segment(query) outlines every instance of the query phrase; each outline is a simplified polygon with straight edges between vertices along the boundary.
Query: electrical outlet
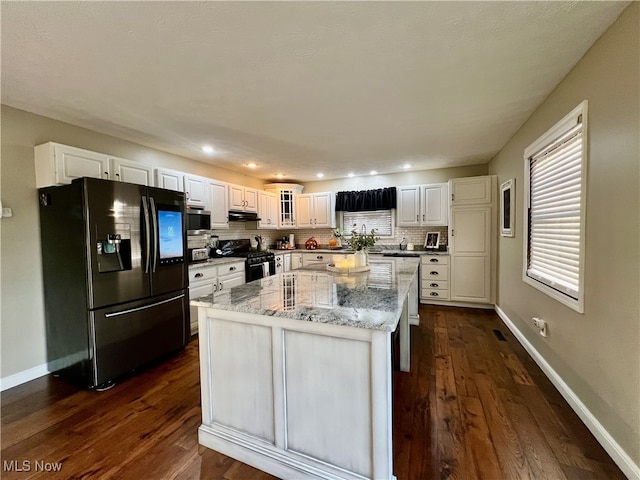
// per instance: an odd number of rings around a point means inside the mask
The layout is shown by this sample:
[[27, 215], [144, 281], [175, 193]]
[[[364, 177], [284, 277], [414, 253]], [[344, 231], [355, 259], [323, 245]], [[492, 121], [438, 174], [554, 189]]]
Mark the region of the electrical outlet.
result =
[[13, 213], [12, 214], [12, 209], [7, 207], [3, 207], [1, 210], [1, 216], [6, 218], [11, 217], [12, 217]]
[[532, 319], [534, 324], [539, 330], [540, 335], [544, 337], [548, 336], [547, 335], [547, 325], [545, 320], [538, 318], [535, 317]]

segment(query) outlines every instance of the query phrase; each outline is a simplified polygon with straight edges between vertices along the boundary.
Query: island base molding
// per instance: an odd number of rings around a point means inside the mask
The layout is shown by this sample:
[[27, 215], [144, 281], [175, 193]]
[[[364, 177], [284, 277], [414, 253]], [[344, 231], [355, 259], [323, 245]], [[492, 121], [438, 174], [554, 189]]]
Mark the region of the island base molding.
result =
[[[322, 463], [310, 458], [290, 452], [283, 453], [280, 449], [268, 444], [260, 444], [256, 439], [228, 429], [223, 426], [207, 426], [203, 425], [199, 427], [199, 443], [204, 446], [282, 479], [300, 480], [305, 479], [340, 480], [352, 479], [357, 480], [366, 480], [366, 478]], [[393, 475], [390, 480], [398, 480]]]

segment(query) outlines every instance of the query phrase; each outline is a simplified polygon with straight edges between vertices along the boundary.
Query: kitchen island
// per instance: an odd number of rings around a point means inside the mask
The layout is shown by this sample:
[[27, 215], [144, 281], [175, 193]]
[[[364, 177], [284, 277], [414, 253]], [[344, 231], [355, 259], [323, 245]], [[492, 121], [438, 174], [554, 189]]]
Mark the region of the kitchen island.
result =
[[333, 479], [392, 479], [392, 407], [391, 402], [392, 334], [398, 328], [400, 339], [400, 369], [409, 370], [409, 310], [417, 309], [418, 258], [379, 258], [370, 260], [371, 271], [347, 274], [329, 272], [322, 266], [282, 273], [193, 300], [191, 304], [198, 307], [202, 401], [202, 424], [198, 430], [201, 444], [284, 479], [316, 478]]

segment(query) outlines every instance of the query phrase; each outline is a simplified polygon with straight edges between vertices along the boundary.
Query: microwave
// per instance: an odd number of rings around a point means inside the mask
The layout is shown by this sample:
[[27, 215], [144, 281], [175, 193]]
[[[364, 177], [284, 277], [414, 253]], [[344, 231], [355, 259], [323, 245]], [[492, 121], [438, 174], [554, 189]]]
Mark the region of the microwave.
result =
[[211, 213], [208, 211], [190, 208], [191, 209], [187, 209], [187, 235], [197, 235], [207, 233], [211, 230]]

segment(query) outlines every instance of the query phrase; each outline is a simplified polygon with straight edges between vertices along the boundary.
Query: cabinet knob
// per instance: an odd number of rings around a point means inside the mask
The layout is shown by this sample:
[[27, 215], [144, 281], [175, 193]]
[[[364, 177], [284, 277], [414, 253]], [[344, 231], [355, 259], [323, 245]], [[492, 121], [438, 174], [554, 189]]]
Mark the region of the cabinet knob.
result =
[[431, 271], [430, 274], [431, 275], [439, 275], [439, 272], [435, 271]]

